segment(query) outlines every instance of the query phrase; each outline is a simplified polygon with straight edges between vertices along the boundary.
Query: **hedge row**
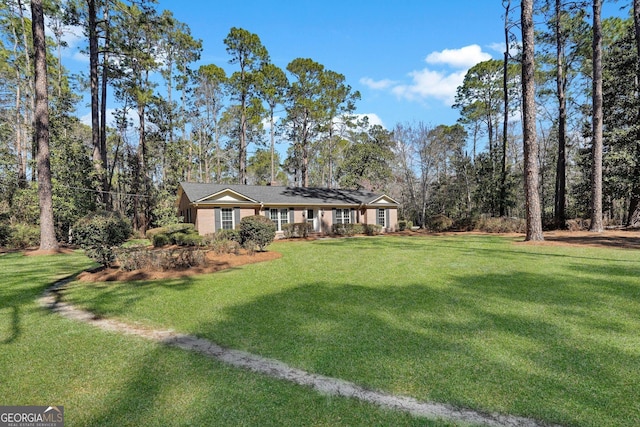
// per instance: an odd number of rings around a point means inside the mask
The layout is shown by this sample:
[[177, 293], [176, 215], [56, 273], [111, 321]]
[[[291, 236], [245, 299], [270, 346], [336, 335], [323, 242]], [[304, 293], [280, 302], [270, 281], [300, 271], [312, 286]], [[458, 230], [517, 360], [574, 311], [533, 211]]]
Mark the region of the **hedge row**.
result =
[[369, 224], [351, 223], [346, 224], [332, 224], [332, 234], [336, 235], [345, 236], [353, 236], [359, 234], [364, 234], [370, 236], [376, 235], [380, 234], [382, 230], [382, 226], [377, 224]]

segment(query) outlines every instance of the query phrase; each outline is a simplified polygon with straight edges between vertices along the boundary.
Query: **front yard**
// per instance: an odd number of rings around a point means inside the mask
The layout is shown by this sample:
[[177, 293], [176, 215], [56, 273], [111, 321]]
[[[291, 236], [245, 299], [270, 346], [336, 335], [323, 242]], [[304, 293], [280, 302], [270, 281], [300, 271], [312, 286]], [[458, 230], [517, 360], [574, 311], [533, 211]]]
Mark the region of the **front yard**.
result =
[[[455, 236], [358, 238], [276, 243], [268, 249], [282, 253], [281, 259], [203, 275], [170, 280], [124, 283], [73, 283], [64, 298], [97, 314], [196, 335], [229, 347], [263, 355], [312, 372], [344, 379], [382, 391], [489, 412], [512, 414], [564, 425], [597, 426], [632, 426], [640, 424], [640, 274], [640, 251], [632, 249], [526, 245], [514, 243], [522, 238], [470, 235]], [[15, 254], [0, 255], [0, 270], [10, 283], [0, 285], [0, 369], [4, 372], [0, 387], [1, 404], [62, 404], [72, 425], [200, 424], [209, 419], [228, 425], [425, 425], [425, 421], [349, 400], [318, 395], [310, 390], [221, 365], [203, 357], [114, 334], [62, 319], [37, 307], [33, 301], [53, 277], [89, 266], [81, 255], [46, 257], [38, 261]]]

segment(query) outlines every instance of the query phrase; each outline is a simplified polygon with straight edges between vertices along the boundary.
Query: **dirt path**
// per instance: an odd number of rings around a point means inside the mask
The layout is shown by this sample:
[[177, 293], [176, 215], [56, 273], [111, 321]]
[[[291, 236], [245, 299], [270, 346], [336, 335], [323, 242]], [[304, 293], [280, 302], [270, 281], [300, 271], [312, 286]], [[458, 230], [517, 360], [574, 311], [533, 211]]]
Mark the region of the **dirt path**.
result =
[[410, 397], [393, 395], [379, 391], [367, 389], [354, 383], [339, 379], [311, 373], [291, 367], [282, 362], [242, 351], [224, 348], [210, 341], [194, 336], [177, 333], [171, 330], [156, 330], [111, 319], [100, 318], [89, 312], [82, 310], [62, 301], [61, 291], [73, 278], [67, 278], [58, 282], [48, 289], [38, 301], [41, 305], [66, 318], [81, 321], [104, 330], [138, 336], [158, 343], [196, 352], [233, 366], [264, 374], [276, 378], [312, 388], [321, 393], [349, 398], [354, 398], [386, 408], [410, 413], [415, 416], [496, 427], [541, 427], [549, 425], [531, 419], [507, 415], [488, 414], [434, 402], [422, 402]]

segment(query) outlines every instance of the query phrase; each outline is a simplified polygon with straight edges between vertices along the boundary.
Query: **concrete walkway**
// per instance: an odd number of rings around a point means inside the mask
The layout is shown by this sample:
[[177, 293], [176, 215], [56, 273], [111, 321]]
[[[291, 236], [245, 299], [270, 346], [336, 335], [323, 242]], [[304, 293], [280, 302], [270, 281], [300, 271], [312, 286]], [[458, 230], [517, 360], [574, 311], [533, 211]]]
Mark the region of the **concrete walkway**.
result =
[[458, 408], [445, 404], [430, 402], [422, 402], [410, 397], [393, 395], [380, 391], [370, 390], [348, 381], [311, 373], [291, 367], [279, 361], [237, 350], [227, 349], [207, 340], [190, 335], [180, 334], [170, 330], [160, 330], [150, 329], [110, 319], [100, 318], [89, 312], [82, 310], [62, 301], [60, 293], [72, 278], [68, 278], [58, 282], [44, 292], [38, 303], [66, 318], [84, 322], [104, 330], [138, 336], [163, 344], [202, 354], [233, 366], [249, 370], [312, 388], [321, 393], [349, 398], [354, 398], [386, 408], [410, 413], [415, 416], [477, 425], [501, 427], [547, 427], [551, 425], [526, 418], [507, 415], [481, 413], [476, 411]]

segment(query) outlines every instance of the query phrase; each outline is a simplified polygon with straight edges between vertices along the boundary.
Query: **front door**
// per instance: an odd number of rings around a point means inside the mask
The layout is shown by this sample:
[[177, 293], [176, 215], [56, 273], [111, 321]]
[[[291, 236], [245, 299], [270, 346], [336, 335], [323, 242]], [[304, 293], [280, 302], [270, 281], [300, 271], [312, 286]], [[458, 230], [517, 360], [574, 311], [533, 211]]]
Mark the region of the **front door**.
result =
[[318, 212], [313, 209], [307, 209], [306, 218], [306, 222], [312, 225], [312, 231], [314, 232], [318, 232], [318, 222], [317, 213]]

